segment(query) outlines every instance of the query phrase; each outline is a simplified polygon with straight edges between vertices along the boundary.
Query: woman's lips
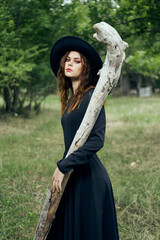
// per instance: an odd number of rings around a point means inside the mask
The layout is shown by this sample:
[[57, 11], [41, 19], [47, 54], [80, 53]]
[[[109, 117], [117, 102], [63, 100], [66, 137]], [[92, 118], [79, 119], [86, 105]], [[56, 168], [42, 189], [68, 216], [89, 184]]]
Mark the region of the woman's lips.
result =
[[69, 72], [74, 71], [72, 69], [68, 68], [67, 67], [66, 71]]

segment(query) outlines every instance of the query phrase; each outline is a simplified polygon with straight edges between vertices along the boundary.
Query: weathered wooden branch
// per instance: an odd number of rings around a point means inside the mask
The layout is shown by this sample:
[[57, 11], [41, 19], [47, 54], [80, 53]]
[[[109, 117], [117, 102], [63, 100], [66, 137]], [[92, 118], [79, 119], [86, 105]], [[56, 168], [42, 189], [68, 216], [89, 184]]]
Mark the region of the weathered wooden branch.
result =
[[[83, 145], [86, 141], [91, 132], [92, 129], [97, 119], [105, 100], [107, 96], [110, 92], [116, 85], [118, 81], [120, 75], [122, 64], [125, 58], [125, 50], [129, 45], [123, 41], [115, 29], [108, 24], [104, 22], [100, 22], [93, 26], [96, 32], [93, 36], [95, 38], [100, 42], [105, 44], [107, 48], [107, 53], [105, 61], [101, 70], [100, 71], [100, 77], [93, 93], [91, 99], [84, 117], [78, 130], [77, 131], [69, 150], [66, 157]], [[49, 188], [46, 198], [44, 206], [42, 211], [35, 235], [34, 240], [45, 240], [48, 234], [53, 220], [54, 220], [56, 211], [69, 178], [73, 170], [72, 170], [65, 175], [62, 185], [62, 192], [60, 193], [55, 192], [53, 195]]]

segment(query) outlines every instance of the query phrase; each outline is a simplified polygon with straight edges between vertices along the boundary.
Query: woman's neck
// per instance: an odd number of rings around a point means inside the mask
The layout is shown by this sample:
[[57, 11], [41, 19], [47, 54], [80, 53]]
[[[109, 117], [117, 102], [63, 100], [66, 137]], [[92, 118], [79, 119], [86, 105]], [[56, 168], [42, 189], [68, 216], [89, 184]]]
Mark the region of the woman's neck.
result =
[[80, 82], [80, 80], [72, 80], [72, 87], [74, 95], [79, 86]]

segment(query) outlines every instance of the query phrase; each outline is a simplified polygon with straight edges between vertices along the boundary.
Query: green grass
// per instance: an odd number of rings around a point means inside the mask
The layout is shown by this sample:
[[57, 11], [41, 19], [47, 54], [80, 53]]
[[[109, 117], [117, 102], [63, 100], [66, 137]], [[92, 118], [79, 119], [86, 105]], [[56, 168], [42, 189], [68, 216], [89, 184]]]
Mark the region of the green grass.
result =
[[[159, 228], [160, 224], [160, 188], [159, 184], [160, 168], [160, 97], [155, 97], [143, 99], [122, 97], [116, 98], [109, 97], [105, 105], [106, 109], [107, 124], [106, 131], [106, 139], [104, 147], [99, 153], [99, 157], [105, 166], [110, 176], [112, 182], [116, 204], [119, 229], [121, 240], [160, 240], [160, 232]], [[47, 187], [50, 185], [53, 172], [56, 166], [56, 162], [61, 158], [64, 150], [62, 129], [60, 123], [60, 104], [57, 96], [49, 96], [46, 100], [42, 107], [42, 112], [38, 115], [27, 119], [23, 119], [18, 116], [13, 117], [5, 116], [1, 116], [0, 121], [0, 215], [1, 219], [0, 226], [0, 240], [28, 240], [33, 239], [35, 230], [44, 201]]]

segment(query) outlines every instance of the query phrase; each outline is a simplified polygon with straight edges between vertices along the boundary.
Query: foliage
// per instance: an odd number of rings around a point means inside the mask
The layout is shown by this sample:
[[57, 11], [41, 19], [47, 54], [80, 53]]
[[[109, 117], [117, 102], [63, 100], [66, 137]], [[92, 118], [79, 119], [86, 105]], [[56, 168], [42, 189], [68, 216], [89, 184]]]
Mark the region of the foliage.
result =
[[[1, 45], [0, 64], [0, 86], [5, 102], [5, 112], [23, 112], [23, 109], [31, 109], [32, 103], [34, 101], [35, 108], [39, 107], [40, 97], [37, 106], [37, 97], [40, 96], [44, 98], [51, 90], [55, 88], [55, 84], [53, 80], [51, 82], [51, 73], [48, 63], [44, 65], [44, 61], [47, 57], [46, 56], [48, 49], [48, 43], [44, 41], [44, 37], [41, 38], [46, 31], [46, 21], [45, 17], [47, 14], [43, 2], [39, 5], [39, 1], [35, 1], [31, 8], [31, 1], [4, 1], [0, 5], [0, 24], [1, 36], [0, 41]], [[45, 73], [45, 78], [39, 77], [39, 73], [42, 72], [42, 68]], [[37, 7], [41, 13], [38, 15], [36, 11]], [[35, 32], [36, 27], [38, 28], [37, 33]], [[40, 36], [39, 30], [42, 31]], [[42, 13], [44, 13], [42, 20]], [[38, 27], [36, 25], [38, 21]], [[35, 8], [33, 7], [35, 3]]]
[[75, 35], [83, 38], [93, 44], [104, 60], [106, 49], [93, 38], [93, 25], [97, 22], [104, 21], [115, 27], [124, 40], [129, 43], [129, 48], [127, 52], [127, 61], [123, 68], [123, 73], [128, 74], [133, 73], [137, 75], [142, 75], [143, 79], [147, 79], [147, 82], [155, 87], [159, 87], [160, 72], [159, 68], [160, 48], [160, 33], [159, 29], [160, 7], [158, 0], [140, 0], [136, 1], [126, 0], [73, 0], [69, 1], [59, 0], [17, 0], [13, 1], [5, 0], [0, 3], [0, 44], [1, 48], [0, 59], [0, 93], [4, 96], [5, 106], [5, 111], [12, 112], [22, 112], [26, 109], [31, 109], [34, 102], [35, 108], [39, 108], [43, 99], [51, 92], [57, 92], [57, 83], [51, 71], [49, 61], [49, 56], [52, 45], [57, 39], [66, 35]]
[[134, 55], [130, 55], [126, 60], [127, 65], [128, 63], [129, 70], [130, 72], [142, 75], [144, 76], [148, 83], [152, 84], [157, 87], [160, 87], [160, 83], [159, 79], [160, 73], [160, 67], [159, 69], [160, 63], [160, 55], [154, 56], [148, 56], [148, 54], [144, 51], [136, 51]]
[[156, 33], [160, 33], [159, 25], [160, 15], [160, 5], [158, 0], [137, 0], [139, 1], [131, 0], [116, 0], [117, 6], [116, 17], [117, 15], [118, 22], [122, 27], [121, 26], [122, 32], [123, 30], [122, 35], [125, 37], [129, 37], [132, 35], [136, 35], [136, 36], [144, 34], [145, 37], [150, 35], [150, 40], [154, 38], [155, 34]]
[[125, 74], [129, 74], [133, 73], [136, 75], [142, 75], [145, 82], [155, 87], [160, 87], [160, 70], [159, 66], [160, 54], [160, 32], [159, 28], [160, 12], [160, 6], [159, 1], [155, 0], [140, 0], [136, 1], [126, 0], [119, 0], [115, 2], [117, 3], [116, 17], [118, 21], [117, 24], [117, 30], [121, 31], [121, 35], [129, 44], [129, 49], [127, 53], [128, 57], [125, 66], [124, 65]]

